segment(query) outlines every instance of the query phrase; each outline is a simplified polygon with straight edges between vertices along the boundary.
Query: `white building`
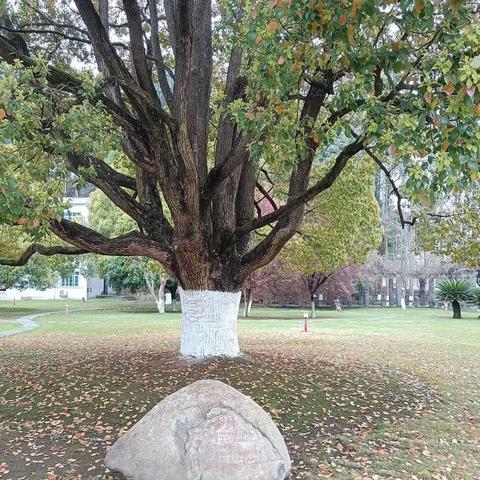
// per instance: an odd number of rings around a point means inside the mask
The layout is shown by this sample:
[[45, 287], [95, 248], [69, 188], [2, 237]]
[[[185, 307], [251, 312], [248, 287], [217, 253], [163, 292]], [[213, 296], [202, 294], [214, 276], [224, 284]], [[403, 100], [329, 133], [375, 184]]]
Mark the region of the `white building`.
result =
[[[97, 277], [86, 278], [81, 274], [78, 268], [72, 275], [59, 279], [58, 283], [50, 288], [42, 290], [29, 288], [24, 290], [13, 289], [0, 290], [0, 300], [6, 300], [37, 299], [46, 300], [69, 299], [86, 299], [96, 297], [104, 292], [106, 288], [104, 280]], [[64, 212], [64, 218], [84, 224], [88, 224], [88, 197], [68, 197], [64, 199], [71, 205], [69, 209]]]

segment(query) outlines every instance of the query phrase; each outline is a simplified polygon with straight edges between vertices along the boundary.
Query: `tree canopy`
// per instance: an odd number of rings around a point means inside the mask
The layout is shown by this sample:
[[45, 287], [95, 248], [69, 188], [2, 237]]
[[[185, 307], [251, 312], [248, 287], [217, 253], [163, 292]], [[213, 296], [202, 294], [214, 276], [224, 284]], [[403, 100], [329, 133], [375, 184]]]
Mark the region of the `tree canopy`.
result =
[[349, 164], [334, 185], [309, 206], [310, 210], [299, 233], [290, 240], [282, 253], [281, 258], [289, 268], [302, 275], [306, 276], [315, 271], [328, 276], [351, 264], [364, 264], [369, 252], [379, 247], [382, 237], [379, 208], [374, 193], [373, 174], [375, 170], [373, 163], [364, 160]]
[[[480, 94], [480, 19], [477, 3], [413, 1], [349, 0], [328, 3], [302, 0], [246, 2], [222, 1], [212, 6], [211, 0], [115, 1], [100, 0], [96, 6], [89, 0], [44, 2], [2, 1], [0, 11], [0, 222], [21, 228], [37, 239], [50, 231], [73, 247], [55, 246], [58, 251], [147, 257], [161, 263], [187, 289], [234, 291], [256, 269], [270, 262], [301, 226], [305, 204], [329, 189], [349, 163], [356, 164], [361, 151], [371, 156], [395, 187], [389, 168], [392, 163], [404, 173], [409, 196], [414, 200], [433, 203], [436, 194], [464, 189], [472, 180], [478, 179]], [[64, 184], [72, 173], [99, 189], [132, 220], [132, 231], [112, 238], [62, 217]], [[255, 199], [265, 186], [265, 178], [288, 177], [288, 190], [269, 214], [255, 213]], [[312, 176], [312, 168], [318, 158], [331, 161], [320, 178]], [[269, 232], [257, 242], [252, 242], [253, 232], [266, 226]], [[51, 246], [38, 252], [51, 254]]]
[[418, 235], [420, 248], [442, 255], [450, 256], [454, 262], [461, 263], [473, 268], [480, 269], [480, 189], [463, 192], [453, 197], [449, 197], [438, 210], [438, 214], [423, 219], [418, 226]]

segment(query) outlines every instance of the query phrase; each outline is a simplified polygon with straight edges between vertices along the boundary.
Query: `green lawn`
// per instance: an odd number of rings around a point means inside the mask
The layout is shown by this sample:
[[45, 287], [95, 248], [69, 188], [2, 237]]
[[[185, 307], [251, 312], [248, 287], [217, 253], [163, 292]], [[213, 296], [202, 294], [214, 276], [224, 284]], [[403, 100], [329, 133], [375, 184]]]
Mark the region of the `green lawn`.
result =
[[[219, 378], [251, 396], [270, 412], [286, 439], [294, 464], [292, 479], [406, 479], [475, 480], [480, 473], [480, 323], [477, 313], [465, 313], [463, 320], [452, 320], [450, 311], [419, 309], [356, 309], [341, 311], [319, 311], [318, 318], [309, 320], [309, 333], [304, 333], [302, 309], [253, 309], [251, 318], [239, 320], [240, 342], [245, 355], [241, 360], [214, 360], [192, 364], [177, 357], [180, 321], [179, 313], [156, 314], [153, 306], [98, 300], [86, 304], [69, 302], [70, 308], [113, 308], [54, 315], [38, 319], [41, 328], [0, 340], [0, 462], [0, 479], [110, 479], [102, 463], [107, 446], [166, 395], [199, 378]], [[26, 302], [14, 308], [0, 301], [0, 329], [13, 317], [39, 311], [62, 310], [65, 302]]]

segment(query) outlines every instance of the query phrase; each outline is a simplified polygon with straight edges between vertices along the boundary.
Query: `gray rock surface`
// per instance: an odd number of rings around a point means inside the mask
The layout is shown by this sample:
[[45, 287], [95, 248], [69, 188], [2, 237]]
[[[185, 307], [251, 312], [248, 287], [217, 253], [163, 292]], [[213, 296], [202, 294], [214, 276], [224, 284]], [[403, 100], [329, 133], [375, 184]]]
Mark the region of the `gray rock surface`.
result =
[[108, 468], [121, 474], [128, 480], [284, 480], [292, 467], [284, 439], [268, 414], [252, 400], [230, 386], [215, 380], [201, 380], [182, 388], [159, 403], [112, 446], [106, 456], [105, 463]]

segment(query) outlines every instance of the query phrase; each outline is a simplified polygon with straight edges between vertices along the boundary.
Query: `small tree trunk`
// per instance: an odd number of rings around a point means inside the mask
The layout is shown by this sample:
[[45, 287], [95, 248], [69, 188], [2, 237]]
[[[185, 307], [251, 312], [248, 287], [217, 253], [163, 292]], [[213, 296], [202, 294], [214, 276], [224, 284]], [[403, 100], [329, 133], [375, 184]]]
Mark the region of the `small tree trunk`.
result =
[[165, 303], [163, 298], [157, 298], [156, 303], [158, 311], [160, 314], [164, 314], [165, 312]]
[[315, 299], [312, 295], [311, 300], [311, 316], [312, 318], [316, 318], [316, 310]]
[[389, 302], [389, 306], [396, 306], [396, 293], [395, 289], [394, 280], [393, 278], [388, 278], [388, 288]]
[[461, 309], [460, 304], [457, 300], [453, 300], [452, 302], [453, 314], [453, 318], [456, 319], [461, 319]]
[[251, 309], [253, 301], [253, 296], [251, 293], [250, 296], [248, 303], [247, 310], [247, 316], [249, 316], [251, 312]]
[[180, 353], [185, 356], [198, 357], [220, 356], [237, 357], [240, 353], [237, 335], [237, 321], [241, 292], [225, 292], [206, 290], [187, 290], [179, 289], [182, 307], [182, 328]]
[[365, 307], [369, 307], [370, 306], [370, 302], [369, 287], [367, 284], [364, 288], [364, 305]]
[[400, 307], [402, 304], [402, 288], [401, 281], [399, 276], [397, 276], [396, 279], [396, 303], [397, 307]]
[[426, 279], [424, 278], [419, 278], [419, 298], [420, 306], [425, 306], [426, 304]]
[[243, 290], [244, 303], [243, 316], [246, 317], [248, 316], [248, 308], [247, 306], [248, 302], [247, 298], [247, 294], [246, 290]]
[[172, 311], [175, 312], [177, 311], [177, 307], [176, 300], [175, 296], [172, 295]]
[[[154, 295], [158, 311], [161, 315], [165, 313], [165, 305], [164, 294], [166, 282], [167, 281], [164, 275], [161, 276], [159, 291], [158, 289], [158, 296]], [[153, 290], [153, 285], [152, 288]]]

